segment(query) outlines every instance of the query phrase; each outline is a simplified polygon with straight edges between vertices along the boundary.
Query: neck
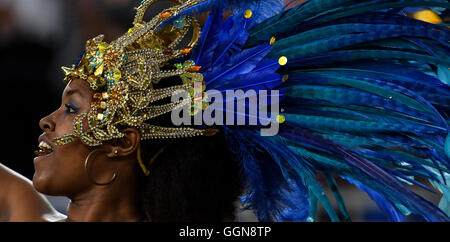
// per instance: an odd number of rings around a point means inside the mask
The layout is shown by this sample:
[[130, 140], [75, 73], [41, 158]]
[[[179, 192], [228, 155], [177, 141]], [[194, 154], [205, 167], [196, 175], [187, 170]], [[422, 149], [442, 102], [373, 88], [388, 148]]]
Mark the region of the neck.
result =
[[67, 221], [86, 222], [113, 222], [118, 221], [122, 222], [137, 221], [143, 221], [143, 216], [138, 208], [137, 183], [137, 179], [135, 176], [125, 177], [122, 176], [117, 178], [113, 183], [103, 186], [92, 185], [92, 188], [85, 192], [72, 197], [67, 212]]

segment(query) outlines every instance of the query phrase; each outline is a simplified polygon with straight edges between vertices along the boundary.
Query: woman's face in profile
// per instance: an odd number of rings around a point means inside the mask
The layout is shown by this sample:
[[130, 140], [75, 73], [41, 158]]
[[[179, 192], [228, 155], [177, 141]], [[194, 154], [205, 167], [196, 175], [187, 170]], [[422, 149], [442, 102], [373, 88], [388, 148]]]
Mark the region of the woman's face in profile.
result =
[[[69, 195], [77, 192], [89, 185], [89, 182], [84, 171], [84, 161], [86, 157], [92, 149], [82, 143], [77, 139], [73, 142], [63, 145], [56, 146], [53, 142], [53, 138], [73, 132], [73, 121], [76, 116], [81, 113], [87, 113], [90, 108], [90, 103], [94, 92], [86, 81], [79, 79], [74, 79], [68, 83], [63, 92], [61, 104], [59, 108], [49, 115], [41, 119], [39, 123], [40, 128], [44, 131], [40, 137], [37, 145], [46, 152], [37, 156], [34, 160], [35, 173], [33, 177], [33, 183], [35, 187], [39, 192], [51, 195]], [[83, 127], [87, 127], [87, 123], [84, 119]]]

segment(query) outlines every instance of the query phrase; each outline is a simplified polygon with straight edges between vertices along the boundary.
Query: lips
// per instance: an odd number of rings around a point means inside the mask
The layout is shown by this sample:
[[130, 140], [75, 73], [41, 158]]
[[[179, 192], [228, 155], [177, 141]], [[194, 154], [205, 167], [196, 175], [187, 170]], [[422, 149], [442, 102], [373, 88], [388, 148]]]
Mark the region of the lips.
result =
[[36, 150], [35, 153], [38, 156], [42, 156], [47, 155], [53, 152], [53, 149], [51, 145], [43, 139], [40, 138], [39, 140], [40, 142], [38, 146], [39, 148], [39, 150]]

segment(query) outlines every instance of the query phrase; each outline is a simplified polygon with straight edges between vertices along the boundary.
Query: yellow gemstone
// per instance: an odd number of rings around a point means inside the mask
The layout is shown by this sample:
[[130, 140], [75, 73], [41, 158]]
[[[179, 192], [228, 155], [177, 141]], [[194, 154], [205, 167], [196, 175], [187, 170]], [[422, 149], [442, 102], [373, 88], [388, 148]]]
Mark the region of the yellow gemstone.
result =
[[279, 64], [279, 65], [283, 66], [287, 64], [288, 60], [287, 57], [283, 56], [281, 57], [280, 57], [278, 62]]
[[70, 74], [75, 70], [73, 68], [63, 67], [65, 66], [61, 67], [61, 68], [63, 71], [65, 76], [69, 75]]
[[275, 43], [276, 39], [275, 37], [271, 37], [270, 41], [270, 45], [273, 45]]
[[107, 45], [108, 44], [103, 42], [99, 44], [98, 47], [99, 50], [102, 54], [104, 52], [107, 46]]
[[249, 9], [244, 12], [244, 17], [248, 19], [251, 18], [252, 14], [252, 11]]
[[106, 109], [106, 107], [107, 103], [103, 101], [100, 103], [100, 108], [102, 109]]
[[286, 82], [289, 77], [288, 75], [284, 75], [282, 79], [282, 82]]
[[128, 30], [128, 34], [129, 34], [134, 31], [135, 27], [133, 27]]
[[113, 78], [114, 76], [114, 80], [120, 80], [121, 78], [121, 72], [119, 71], [115, 71], [114, 74]]
[[283, 115], [277, 115], [276, 120], [279, 124], [280, 122], [280, 124], [285, 122], [285, 116]]
[[96, 70], [94, 73], [95, 76], [100, 76], [103, 72], [104, 68], [104, 64], [101, 64]]
[[412, 13], [412, 17], [416, 19], [434, 24], [438, 24], [443, 22], [441, 18], [434, 12], [430, 10], [421, 10], [423, 11], [419, 11], [413, 14]]
[[104, 117], [103, 113], [98, 113], [97, 116], [97, 120], [101, 121], [101, 119], [102, 121]]

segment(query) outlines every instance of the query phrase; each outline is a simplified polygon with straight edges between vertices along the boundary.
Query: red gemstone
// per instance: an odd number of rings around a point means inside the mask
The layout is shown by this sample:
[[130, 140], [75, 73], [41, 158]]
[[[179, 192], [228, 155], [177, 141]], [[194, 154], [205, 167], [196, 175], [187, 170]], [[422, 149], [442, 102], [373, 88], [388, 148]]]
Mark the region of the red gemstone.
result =
[[170, 16], [171, 12], [170, 11], [166, 11], [166, 12], [161, 13], [161, 17], [164, 18], [166, 18]]
[[169, 56], [169, 57], [173, 55], [173, 54], [172, 50], [165, 50], [164, 53], [164, 55]]

